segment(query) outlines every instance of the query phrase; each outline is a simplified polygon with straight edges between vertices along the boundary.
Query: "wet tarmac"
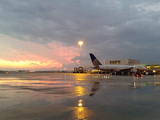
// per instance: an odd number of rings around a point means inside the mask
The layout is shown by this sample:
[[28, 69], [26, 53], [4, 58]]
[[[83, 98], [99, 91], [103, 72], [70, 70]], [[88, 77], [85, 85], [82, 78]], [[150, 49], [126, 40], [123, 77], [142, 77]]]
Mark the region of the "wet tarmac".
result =
[[160, 120], [160, 76], [146, 76], [142, 77], [128, 76], [114, 76], [103, 74], [87, 74], [55, 73], [23, 73], [19, 74], [0, 74], [0, 120]]

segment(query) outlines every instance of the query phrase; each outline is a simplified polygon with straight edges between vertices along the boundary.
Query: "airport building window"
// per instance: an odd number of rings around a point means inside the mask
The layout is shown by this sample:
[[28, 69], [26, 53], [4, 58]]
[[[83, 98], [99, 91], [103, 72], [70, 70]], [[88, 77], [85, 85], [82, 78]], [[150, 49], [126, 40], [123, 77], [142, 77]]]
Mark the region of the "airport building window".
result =
[[150, 69], [160, 69], [160, 65], [148, 65], [147, 68]]
[[110, 64], [120, 64], [120, 61], [110, 61]]

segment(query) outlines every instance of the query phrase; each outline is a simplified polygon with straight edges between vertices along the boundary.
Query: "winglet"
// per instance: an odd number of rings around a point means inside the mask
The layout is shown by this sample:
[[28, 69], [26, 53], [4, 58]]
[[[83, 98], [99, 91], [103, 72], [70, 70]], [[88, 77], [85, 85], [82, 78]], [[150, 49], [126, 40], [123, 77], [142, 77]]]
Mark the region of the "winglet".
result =
[[93, 65], [97, 66], [98, 65], [102, 65], [96, 57], [91, 53], [89, 53], [91, 60], [93, 64]]

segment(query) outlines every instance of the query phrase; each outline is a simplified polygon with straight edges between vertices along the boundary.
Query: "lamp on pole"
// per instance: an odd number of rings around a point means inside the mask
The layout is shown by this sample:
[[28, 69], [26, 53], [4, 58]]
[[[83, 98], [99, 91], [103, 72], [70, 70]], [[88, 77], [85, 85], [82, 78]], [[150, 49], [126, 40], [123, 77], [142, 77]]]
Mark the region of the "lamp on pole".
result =
[[79, 41], [78, 43], [80, 46], [80, 67], [81, 65], [81, 46], [83, 45], [83, 41]]

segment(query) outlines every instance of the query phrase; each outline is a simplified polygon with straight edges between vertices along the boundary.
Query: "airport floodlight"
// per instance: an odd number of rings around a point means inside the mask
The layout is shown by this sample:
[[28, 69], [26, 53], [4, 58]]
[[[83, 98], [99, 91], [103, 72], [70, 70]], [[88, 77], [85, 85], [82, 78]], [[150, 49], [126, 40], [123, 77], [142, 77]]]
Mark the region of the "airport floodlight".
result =
[[83, 45], [83, 41], [79, 41], [78, 43], [80, 46]]
[[80, 46], [80, 67], [81, 65], [81, 46], [83, 45], [83, 41], [79, 41], [78, 43]]

